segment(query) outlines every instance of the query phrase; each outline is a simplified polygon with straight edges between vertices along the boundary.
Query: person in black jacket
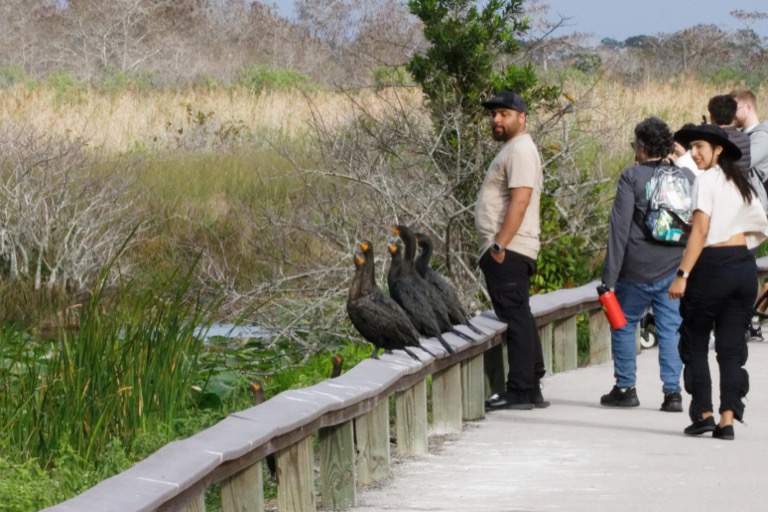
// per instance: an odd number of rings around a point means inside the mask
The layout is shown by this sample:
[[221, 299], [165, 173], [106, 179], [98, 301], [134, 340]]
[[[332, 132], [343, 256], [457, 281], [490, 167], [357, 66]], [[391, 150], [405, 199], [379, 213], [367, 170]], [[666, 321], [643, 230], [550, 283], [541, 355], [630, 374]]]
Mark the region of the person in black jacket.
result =
[[711, 98], [708, 104], [708, 109], [711, 123], [722, 128], [726, 132], [728, 139], [736, 145], [741, 150], [742, 156], [736, 162], [737, 167], [748, 176], [751, 158], [750, 145], [750, 139], [749, 135], [736, 128], [733, 124], [737, 109], [737, 102], [731, 95], [719, 95]]
[[[619, 180], [610, 219], [609, 237], [602, 280], [607, 287], [613, 288], [627, 320], [625, 327], [611, 331], [615, 384], [609, 393], [601, 397], [600, 404], [607, 407], [636, 407], [640, 404], [636, 389], [636, 333], [639, 320], [648, 308], [652, 307], [658, 336], [660, 372], [664, 397], [661, 410], [669, 412], [683, 412], [680, 379], [682, 364], [678, 351], [678, 329], [680, 325], [679, 301], [670, 299], [667, 292], [674, 278], [683, 253], [683, 246], [665, 245], [647, 238], [646, 231], [637, 218], [646, 211], [651, 190], [650, 182], [659, 166], [666, 165], [665, 159], [673, 150], [673, 136], [668, 126], [657, 117], [650, 117], [637, 124], [634, 130], [635, 138], [632, 143], [637, 163], [624, 170]], [[695, 176], [687, 167], [680, 170], [691, 183]]]

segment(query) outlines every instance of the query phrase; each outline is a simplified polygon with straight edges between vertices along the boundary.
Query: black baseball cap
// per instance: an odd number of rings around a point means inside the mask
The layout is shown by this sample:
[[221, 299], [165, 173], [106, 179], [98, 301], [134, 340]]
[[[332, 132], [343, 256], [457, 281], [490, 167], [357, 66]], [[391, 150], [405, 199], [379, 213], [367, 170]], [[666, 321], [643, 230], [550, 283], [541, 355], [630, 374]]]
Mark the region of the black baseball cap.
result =
[[527, 105], [521, 96], [516, 93], [508, 91], [501, 91], [491, 99], [482, 103], [482, 106], [487, 109], [500, 108], [505, 108], [517, 111], [523, 113], [528, 113]]
[[695, 126], [681, 129], [674, 134], [674, 139], [688, 149], [692, 141], [701, 140], [709, 142], [710, 144], [722, 146], [724, 154], [730, 156], [733, 160], [737, 160], [742, 157], [742, 152], [739, 147], [729, 140], [727, 133], [721, 128], [712, 124], [702, 124]]

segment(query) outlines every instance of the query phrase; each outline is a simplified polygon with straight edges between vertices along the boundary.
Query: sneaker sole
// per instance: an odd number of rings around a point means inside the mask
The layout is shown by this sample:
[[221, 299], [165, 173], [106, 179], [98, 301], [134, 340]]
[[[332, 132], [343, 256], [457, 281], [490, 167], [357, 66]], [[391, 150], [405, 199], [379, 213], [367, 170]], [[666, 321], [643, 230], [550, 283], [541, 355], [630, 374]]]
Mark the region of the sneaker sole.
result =
[[628, 408], [639, 407], [640, 403], [639, 402], [625, 403], [614, 402], [608, 403], [601, 402], [601, 406], [605, 407], [616, 408]]
[[683, 412], [683, 409], [682, 405], [678, 405], [680, 406], [671, 406], [666, 407], [662, 406], [659, 410], [666, 412]]
[[714, 432], [715, 428], [716, 427], [701, 427], [701, 428], [693, 430], [685, 431], [684, 429], [684, 434], [686, 435], [693, 436], [697, 436], [710, 432]]
[[535, 407], [534, 406], [533, 404], [515, 404], [511, 405], [508, 405], [504, 407], [501, 408], [503, 409], [516, 410], [531, 410]]

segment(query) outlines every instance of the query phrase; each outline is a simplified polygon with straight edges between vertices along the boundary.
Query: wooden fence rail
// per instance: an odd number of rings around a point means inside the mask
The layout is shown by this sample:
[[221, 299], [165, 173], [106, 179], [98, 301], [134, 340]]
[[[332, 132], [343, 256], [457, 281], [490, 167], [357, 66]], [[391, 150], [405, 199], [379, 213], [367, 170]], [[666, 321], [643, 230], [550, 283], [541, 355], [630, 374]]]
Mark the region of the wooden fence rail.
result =
[[[104, 481], [76, 497], [48, 509], [44, 512], [135, 512], [168, 511], [205, 512], [204, 493], [210, 485], [220, 485], [222, 512], [264, 511], [262, 458], [275, 453], [278, 510], [294, 512], [314, 511], [319, 498], [324, 510], [344, 510], [355, 506], [357, 486], [379, 482], [390, 476], [390, 398], [394, 399], [396, 448], [398, 456], [417, 456], [427, 453], [428, 434], [460, 432], [463, 422], [484, 419], [484, 401], [491, 389], [503, 389], [506, 375], [506, 344], [502, 343], [506, 328], [490, 311], [472, 319], [487, 333], [471, 344], [452, 334], [443, 335], [457, 350], [450, 357], [435, 339], [422, 340], [423, 345], [438, 356], [433, 358], [420, 350], [421, 363], [400, 352], [380, 355], [380, 360], [367, 359], [337, 378], [304, 389], [287, 391], [261, 404], [233, 414], [212, 427], [186, 439], [170, 443], [130, 469]], [[577, 316], [588, 314], [589, 349], [588, 364], [598, 364], [611, 360], [609, 326], [597, 300], [596, 281], [584, 286], [531, 297], [531, 306], [539, 327], [547, 372], [554, 373], [575, 369], [578, 363]], [[427, 424], [427, 377], [431, 377], [432, 425]], [[319, 472], [315, 483], [314, 436], [319, 447]], [[768, 274], [768, 257], [758, 261], [761, 274]]]

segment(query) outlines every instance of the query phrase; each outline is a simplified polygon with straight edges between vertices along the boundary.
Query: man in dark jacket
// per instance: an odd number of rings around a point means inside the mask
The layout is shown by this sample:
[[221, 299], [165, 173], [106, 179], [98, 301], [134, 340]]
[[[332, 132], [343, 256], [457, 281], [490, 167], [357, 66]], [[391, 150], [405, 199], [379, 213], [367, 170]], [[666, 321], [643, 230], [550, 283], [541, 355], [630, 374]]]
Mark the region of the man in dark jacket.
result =
[[742, 152], [742, 156], [736, 163], [739, 168], [747, 175], [749, 174], [751, 157], [750, 148], [750, 136], [735, 127], [731, 126], [734, 121], [738, 105], [736, 100], [731, 95], [719, 95], [713, 97], [709, 100], [708, 107], [710, 118], [710, 122], [724, 129], [730, 141], [734, 143]]
[[[636, 333], [639, 321], [648, 307], [652, 307], [658, 336], [660, 372], [664, 397], [661, 410], [671, 412], [683, 411], [680, 381], [682, 365], [678, 350], [680, 318], [678, 300], [669, 299], [668, 290], [675, 277], [683, 252], [683, 246], [665, 245], [648, 239], [641, 219], [647, 208], [652, 187], [649, 183], [660, 165], [670, 165], [663, 162], [673, 149], [673, 136], [668, 126], [658, 118], [652, 117], [644, 120], [635, 127], [635, 139], [632, 144], [637, 163], [624, 170], [619, 180], [610, 219], [609, 237], [602, 279], [606, 286], [613, 288], [627, 320], [626, 327], [610, 331], [614, 364], [615, 385], [609, 393], [601, 397], [600, 404], [609, 407], [636, 407], [640, 404], [636, 390]], [[681, 171], [690, 182], [694, 182], [694, 173], [683, 167]]]

